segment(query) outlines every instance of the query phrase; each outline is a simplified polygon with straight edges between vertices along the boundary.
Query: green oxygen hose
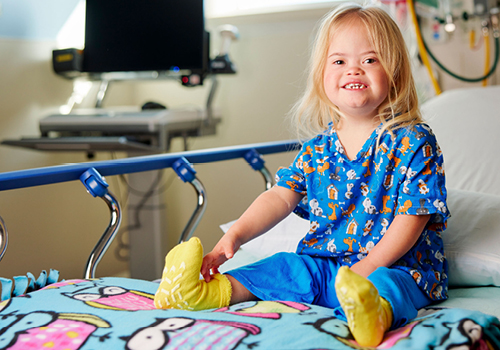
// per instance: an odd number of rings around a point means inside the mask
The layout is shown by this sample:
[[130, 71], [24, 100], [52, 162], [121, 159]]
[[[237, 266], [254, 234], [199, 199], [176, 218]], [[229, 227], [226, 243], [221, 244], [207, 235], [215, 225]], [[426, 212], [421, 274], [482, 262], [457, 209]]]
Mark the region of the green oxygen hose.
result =
[[422, 40], [425, 49], [429, 55], [438, 66], [444, 71], [448, 74], [457, 79], [466, 82], [472, 83], [479, 82], [491, 76], [495, 71], [497, 67], [499, 59], [500, 53], [500, 40], [496, 34], [494, 39], [495, 45], [495, 59], [493, 64], [491, 68], [488, 73], [483, 76], [476, 78], [467, 78], [459, 75], [452, 72], [443, 65], [432, 53], [427, 45], [422, 35]]

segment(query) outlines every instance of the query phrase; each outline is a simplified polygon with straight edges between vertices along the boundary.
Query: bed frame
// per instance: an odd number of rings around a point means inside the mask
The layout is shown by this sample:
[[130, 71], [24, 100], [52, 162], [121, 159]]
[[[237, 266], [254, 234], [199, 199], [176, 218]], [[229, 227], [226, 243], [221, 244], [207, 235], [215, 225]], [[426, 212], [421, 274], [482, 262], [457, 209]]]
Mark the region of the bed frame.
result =
[[[245, 159], [252, 168], [262, 174], [268, 190], [272, 185], [272, 177], [266, 166], [262, 155], [297, 150], [298, 142], [293, 140], [284, 141], [193, 151], [127, 158], [108, 161], [101, 161], [48, 167], [0, 173], [0, 191], [10, 190], [80, 180], [91, 196], [101, 198], [107, 205], [110, 211], [110, 223], [97, 243], [90, 255], [84, 273], [84, 278], [95, 278], [95, 271], [102, 257], [112, 242], [120, 226], [122, 215], [122, 210], [116, 198], [108, 189], [104, 176], [121, 175], [131, 173], [171, 168], [175, 171], [181, 180], [191, 184], [197, 193], [197, 205], [191, 217], [180, 235], [179, 243], [188, 240], [192, 235], [202, 217], [206, 207], [206, 192], [201, 181], [197, 178], [193, 163], [207, 163], [241, 158]], [[5, 222], [0, 215], [0, 261], [4, 256], [8, 243], [8, 233]]]

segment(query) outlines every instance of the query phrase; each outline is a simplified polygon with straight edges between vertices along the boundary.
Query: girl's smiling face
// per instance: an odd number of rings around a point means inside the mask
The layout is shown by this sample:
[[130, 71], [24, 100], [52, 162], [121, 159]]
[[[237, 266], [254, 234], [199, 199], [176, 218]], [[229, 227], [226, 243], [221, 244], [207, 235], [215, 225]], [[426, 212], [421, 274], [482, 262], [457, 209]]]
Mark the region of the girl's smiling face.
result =
[[346, 117], [373, 119], [377, 114], [378, 108], [388, 95], [388, 80], [385, 71], [378, 58], [378, 54], [370, 42], [367, 29], [359, 19], [354, 19], [340, 27], [332, 36], [328, 51], [326, 64], [323, 75], [323, 83], [326, 95], [331, 102], [336, 105]]

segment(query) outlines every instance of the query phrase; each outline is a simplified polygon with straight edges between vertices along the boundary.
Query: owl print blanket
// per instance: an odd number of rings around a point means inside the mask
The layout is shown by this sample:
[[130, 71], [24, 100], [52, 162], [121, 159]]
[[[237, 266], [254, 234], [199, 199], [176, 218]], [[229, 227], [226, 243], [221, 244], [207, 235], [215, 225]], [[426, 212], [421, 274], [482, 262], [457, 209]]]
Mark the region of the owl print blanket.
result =
[[[49, 349], [56, 350], [81, 349], [139, 349], [143, 350], [178, 349], [360, 349], [350, 334], [346, 323], [334, 317], [331, 309], [305, 304], [283, 301], [269, 301], [247, 302], [220, 309], [194, 312], [178, 310], [155, 310], [153, 300], [158, 284], [152, 282], [124, 278], [110, 277], [91, 280], [69, 280], [51, 283], [40, 289], [7, 298], [0, 303], [0, 349]], [[478, 312], [459, 309], [430, 308], [421, 310], [418, 317], [402, 327], [388, 333], [377, 349], [500, 349], [500, 321], [495, 317]], [[16, 287], [2, 283], [2, 296], [7, 296], [6, 290], [13, 291]]]

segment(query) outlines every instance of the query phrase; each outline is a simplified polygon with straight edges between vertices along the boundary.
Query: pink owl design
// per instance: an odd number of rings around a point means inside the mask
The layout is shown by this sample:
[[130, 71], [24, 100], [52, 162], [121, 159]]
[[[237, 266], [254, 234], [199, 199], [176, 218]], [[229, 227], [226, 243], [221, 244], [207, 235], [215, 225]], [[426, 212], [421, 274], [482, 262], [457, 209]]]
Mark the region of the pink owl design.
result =
[[409, 338], [412, 331], [414, 327], [421, 322], [411, 322], [411, 323], [392, 331], [387, 332], [381, 344], [376, 349], [388, 349], [394, 346], [398, 341], [402, 339]]
[[206, 349], [212, 347], [223, 350], [228, 350], [236, 348], [246, 336], [260, 334], [260, 329], [256, 326], [251, 324], [236, 322], [201, 320], [197, 320], [180, 317], [159, 319], [150, 326], [137, 330], [132, 336], [121, 338], [127, 341], [126, 345], [126, 349], [131, 350], [157, 350], [162, 349], [166, 346], [175, 349]]
[[59, 314], [39, 311], [28, 314], [21, 317], [6, 329], [5, 329], [0, 338], [0, 349], [19, 350], [42, 349], [49, 348], [55, 350], [75, 350], [81, 348], [94, 331], [100, 328], [107, 328], [111, 326], [108, 323], [97, 316], [84, 314], [63, 313]]
[[71, 295], [71, 298], [85, 302], [87, 305], [98, 308], [102, 308], [116, 310], [132, 311], [143, 310], [155, 310], [154, 301], [154, 295], [138, 291], [133, 291], [114, 286], [109, 286], [107, 287], [100, 288], [98, 293], [83, 293]]
[[70, 285], [75, 285], [79, 283], [89, 282], [87, 281], [89, 280], [78, 279], [74, 279], [72, 280], [68, 280], [55, 283], [49, 285], [41, 289], [52, 289], [59, 288]]

